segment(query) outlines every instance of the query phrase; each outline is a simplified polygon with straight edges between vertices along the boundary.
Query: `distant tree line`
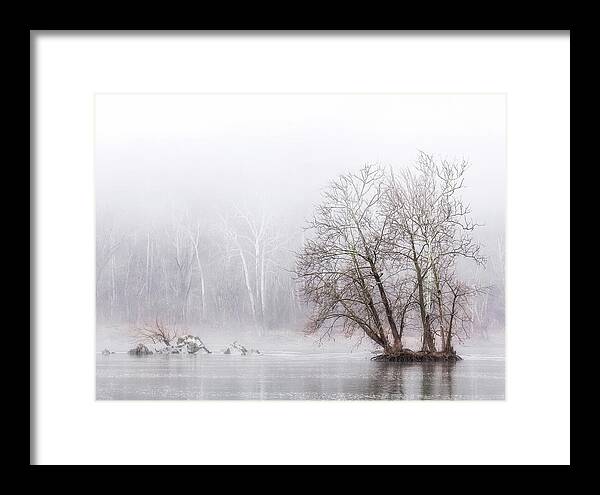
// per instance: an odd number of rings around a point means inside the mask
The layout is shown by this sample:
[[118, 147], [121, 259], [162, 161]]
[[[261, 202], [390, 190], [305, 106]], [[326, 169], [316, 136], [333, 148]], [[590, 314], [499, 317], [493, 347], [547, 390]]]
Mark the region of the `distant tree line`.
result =
[[96, 245], [96, 274], [97, 320], [101, 323], [121, 323], [140, 324], [154, 321], [157, 317], [166, 324], [242, 325], [259, 329], [288, 324], [304, 317], [305, 310], [297, 294], [291, 274], [294, 263], [293, 247], [301, 242], [300, 233], [290, 234], [266, 209], [243, 209], [231, 206], [228, 211], [220, 210], [218, 214], [194, 213], [183, 209], [169, 217], [152, 218], [133, 226], [125, 213], [121, 216], [109, 210], [98, 211]]

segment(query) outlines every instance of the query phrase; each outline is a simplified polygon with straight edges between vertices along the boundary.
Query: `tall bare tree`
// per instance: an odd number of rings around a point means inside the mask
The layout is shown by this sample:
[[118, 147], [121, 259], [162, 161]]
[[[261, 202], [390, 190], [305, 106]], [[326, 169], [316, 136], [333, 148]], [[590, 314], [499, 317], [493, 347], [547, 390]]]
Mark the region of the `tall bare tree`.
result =
[[469, 219], [470, 210], [460, 197], [468, 162], [437, 161], [430, 155], [419, 153], [415, 166], [398, 174], [373, 165], [367, 165], [358, 172], [341, 176], [331, 184], [308, 227], [311, 234], [298, 258], [297, 272], [305, 300], [314, 306], [310, 329], [313, 333], [322, 328], [327, 336], [339, 326], [347, 335], [358, 329], [383, 348], [385, 354], [397, 354], [403, 350], [402, 336], [412, 311], [418, 311], [422, 332], [421, 353], [437, 353], [436, 336], [442, 353], [451, 353], [457, 319], [465, 319], [462, 310], [471, 291], [464, 283], [455, 281], [456, 259], [467, 259], [479, 264], [483, 263], [479, 245], [469, 234], [478, 226]]
[[303, 251], [298, 258], [297, 273], [302, 283], [301, 289], [307, 301], [317, 306], [309, 328], [313, 333], [324, 327], [328, 335], [339, 322], [348, 335], [358, 328], [388, 353], [402, 348], [401, 337], [394, 315], [394, 303], [400, 302], [400, 292], [392, 294], [396, 286], [393, 267], [382, 250], [390, 225], [387, 217], [379, 212], [385, 184], [385, 173], [382, 168], [367, 164], [357, 173], [346, 174], [332, 182], [309, 225], [313, 237], [306, 240]]
[[[470, 208], [462, 200], [461, 193], [468, 164], [465, 160], [455, 161], [442, 160], [436, 161], [432, 155], [419, 152], [414, 168], [401, 170], [400, 174], [390, 173], [384, 209], [393, 228], [388, 239], [390, 255], [406, 258], [414, 266], [414, 276], [417, 287], [417, 302], [423, 330], [422, 351], [436, 352], [435, 334], [439, 332], [442, 342], [446, 341], [445, 317], [442, 313], [444, 306], [441, 300], [442, 288], [442, 276], [454, 267], [457, 258], [469, 259], [480, 265], [485, 261], [480, 254], [480, 246], [470, 234], [478, 226], [470, 218]], [[439, 326], [437, 331], [431, 326], [436, 318]]]

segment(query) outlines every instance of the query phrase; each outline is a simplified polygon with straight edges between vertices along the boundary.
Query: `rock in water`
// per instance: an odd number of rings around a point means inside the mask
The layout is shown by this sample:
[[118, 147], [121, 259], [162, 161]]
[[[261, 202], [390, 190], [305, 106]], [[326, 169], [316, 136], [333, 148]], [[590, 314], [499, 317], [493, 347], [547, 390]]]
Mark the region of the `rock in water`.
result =
[[210, 354], [211, 352], [204, 344], [199, 337], [191, 335], [182, 335], [184, 336], [178, 337], [174, 345], [168, 345], [155, 351], [160, 354], [196, 354], [200, 352]]
[[244, 347], [239, 345], [240, 344], [233, 343], [223, 351], [224, 354], [235, 355], [246, 355], [247, 351]]
[[149, 355], [153, 354], [144, 344], [140, 343], [135, 348], [128, 351], [128, 354], [141, 356], [142, 355]]
[[180, 354], [181, 350], [179, 348], [168, 345], [155, 351], [159, 354]]
[[242, 345], [235, 341], [232, 343], [232, 347], [241, 353], [241, 355], [246, 355], [248, 354], [248, 350]]
[[210, 354], [211, 352], [204, 344], [199, 337], [191, 335], [185, 335], [177, 338], [177, 342], [175, 347], [182, 353], [195, 354], [201, 351], [204, 353]]
[[242, 345], [237, 342], [233, 342], [232, 344], [223, 351], [223, 354], [232, 354], [245, 356], [251, 354], [261, 354], [257, 349], [251, 349], [249, 350]]

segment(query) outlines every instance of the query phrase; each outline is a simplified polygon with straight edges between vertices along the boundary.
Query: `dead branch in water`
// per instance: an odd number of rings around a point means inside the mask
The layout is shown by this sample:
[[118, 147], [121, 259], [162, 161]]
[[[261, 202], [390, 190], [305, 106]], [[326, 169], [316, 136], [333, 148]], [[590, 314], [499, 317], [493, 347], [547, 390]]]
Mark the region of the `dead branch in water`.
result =
[[153, 325], [145, 325], [134, 329], [133, 334], [136, 339], [155, 344], [161, 343], [167, 346], [170, 346], [172, 341], [178, 337], [178, 331], [168, 327], [159, 322], [157, 317]]

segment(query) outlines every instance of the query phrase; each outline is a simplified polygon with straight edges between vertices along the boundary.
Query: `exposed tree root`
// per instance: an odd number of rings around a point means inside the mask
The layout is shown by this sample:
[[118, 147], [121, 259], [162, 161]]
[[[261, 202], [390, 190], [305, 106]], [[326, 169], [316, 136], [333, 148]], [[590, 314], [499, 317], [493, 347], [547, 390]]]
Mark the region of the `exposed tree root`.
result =
[[382, 354], [372, 357], [370, 360], [382, 362], [453, 362], [461, 360], [463, 359], [457, 355], [455, 351], [447, 352], [437, 352], [415, 351], [408, 349], [403, 349], [403, 350], [389, 354]]

